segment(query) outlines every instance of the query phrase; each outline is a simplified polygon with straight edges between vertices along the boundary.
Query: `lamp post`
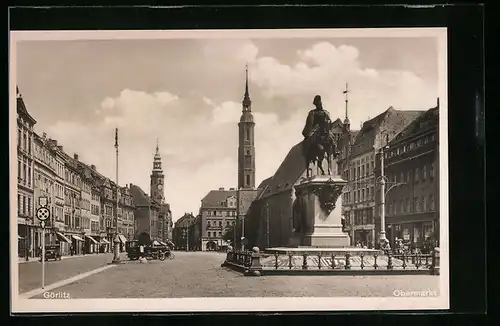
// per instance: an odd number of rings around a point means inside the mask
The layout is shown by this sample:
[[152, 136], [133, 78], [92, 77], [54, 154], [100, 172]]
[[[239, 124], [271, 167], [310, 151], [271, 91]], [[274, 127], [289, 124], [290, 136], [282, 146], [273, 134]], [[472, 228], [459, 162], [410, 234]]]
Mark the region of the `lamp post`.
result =
[[[396, 182], [392, 183], [387, 181], [389, 181], [385, 175], [384, 166], [384, 148], [388, 148], [388, 140], [389, 134], [388, 136], [387, 130], [382, 130], [381, 135], [386, 135], [386, 144], [381, 146], [380, 152], [381, 156], [381, 174], [379, 178], [380, 188], [380, 198], [381, 211], [380, 209], [381, 220], [380, 243], [382, 247], [386, 247], [388, 241], [386, 237], [385, 224], [385, 199], [388, 192], [395, 187], [406, 183], [400, 183]], [[386, 184], [392, 184], [386, 191]]]
[[118, 128], [116, 128], [115, 133], [115, 138], [116, 160], [116, 214], [115, 221], [116, 225], [115, 227], [114, 248], [114, 256], [112, 262], [114, 264], [119, 264], [121, 263], [120, 256], [120, 240], [118, 226], [118, 216], [119, 198], [119, 194], [118, 171], [118, 157], [119, 153], [118, 148]]
[[386, 236], [385, 225], [385, 191], [386, 179], [384, 169], [384, 147], [386, 147], [388, 143], [388, 138], [389, 136], [386, 130], [381, 131], [381, 136], [385, 135], [386, 142], [384, 146], [383, 142], [383, 138], [382, 136], [380, 152], [381, 156], [381, 173], [379, 183], [380, 183], [381, 209], [380, 214], [381, 212], [381, 221], [380, 242], [381, 246], [385, 246], [387, 242]]

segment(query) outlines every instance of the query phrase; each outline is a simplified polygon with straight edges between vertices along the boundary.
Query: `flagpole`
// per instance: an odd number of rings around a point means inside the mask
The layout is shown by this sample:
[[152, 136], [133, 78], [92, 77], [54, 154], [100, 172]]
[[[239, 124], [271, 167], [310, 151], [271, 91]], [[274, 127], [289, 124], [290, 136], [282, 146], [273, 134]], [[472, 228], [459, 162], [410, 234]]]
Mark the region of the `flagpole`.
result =
[[119, 264], [121, 263], [120, 256], [120, 241], [118, 227], [118, 216], [119, 198], [119, 194], [118, 171], [118, 159], [119, 155], [118, 136], [118, 128], [116, 128], [115, 131], [115, 138], [116, 160], [116, 212], [115, 223], [116, 223], [115, 227], [114, 248], [114, 255], [112, 263], [115, 264]]

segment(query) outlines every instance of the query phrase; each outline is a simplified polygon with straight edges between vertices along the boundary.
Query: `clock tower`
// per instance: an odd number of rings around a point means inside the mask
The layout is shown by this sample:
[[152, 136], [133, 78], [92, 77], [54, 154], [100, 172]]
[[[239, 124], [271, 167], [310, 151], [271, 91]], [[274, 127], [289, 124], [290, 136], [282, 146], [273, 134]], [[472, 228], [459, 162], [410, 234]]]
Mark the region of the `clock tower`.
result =
[[162, 166], [161, 157], [159, 151], [159, 145], [157, 140], [157, 145], [153, 163], [153, 169], [150, 178], [150, 194], [151, 198], [152, 198], [160, 203], [164, 204], [164, 175], [162, 170]]

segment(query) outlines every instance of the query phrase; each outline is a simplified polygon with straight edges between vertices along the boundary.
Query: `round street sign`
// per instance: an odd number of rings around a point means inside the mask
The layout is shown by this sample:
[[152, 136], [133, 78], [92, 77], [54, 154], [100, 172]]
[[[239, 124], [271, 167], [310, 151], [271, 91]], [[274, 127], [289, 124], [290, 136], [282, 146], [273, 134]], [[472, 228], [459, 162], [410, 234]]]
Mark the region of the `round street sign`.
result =
[[50, 211], [46, 207], [42, 207], [38, 209], [37, 208], [36, 214], [37, 218], [41, 221], [43, 221], [47, 220], [50, 216]]

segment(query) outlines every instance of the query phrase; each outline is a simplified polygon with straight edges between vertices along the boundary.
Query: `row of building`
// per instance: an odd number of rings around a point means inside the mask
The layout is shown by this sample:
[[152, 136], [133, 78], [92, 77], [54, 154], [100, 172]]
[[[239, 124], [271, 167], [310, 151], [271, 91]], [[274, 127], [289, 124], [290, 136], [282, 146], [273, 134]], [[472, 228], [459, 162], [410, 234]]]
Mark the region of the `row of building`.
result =
[[42, 240], [42, 231], [40, 223], [35, 217], [36, 211], [39, 206], [39, 198], [43, 197], [47, 198], [51, 216], [46, 225], [49, 231], [46, 236], [46, 244], [60, 243], [62, 254], [75, 254], [111, 251], [115, 231], [117, 226], [122, 243], [137, 236], [141, 232], [148, 232], [152, 238], [163, 240], [171, 238], [172, 223], [170, 207], [164, 202], [163, 189], [163, 176], [158, 148], [154, 160], [153, 171], [151, 175], [151, 196], [146, 195], [138, 186], [132, 185], [119, 186], [107, 177], [98, 172], [96, 166], [83, 163], [76, 154], [71, 156], [66, 153], [62, 145], [56, 140], [49, 138], [46, 133], [39, 134], [35, 132], [36, 120], [30, 115], [18, 88], [16, 88], [17, 106], [17, 208], [18, 252], [21, 257], [38, 256]]
[[[334, 121], [332, 129], [339, 139], [340, 155], [337, 160], [336, 172], [347, 181], [342, 196], [342, 212], [345, 222], [345, 232], [349, 233], [352, 245], [359, 243], [370, 247], [377, 246], [381, 228], [380, 182], [382, 173], [386, 179], [385, 220], [387, 237], [393, 246], [396, 237], [419, 247], [427, 237], [439, 242], [439, 98], [436, 107], [426, 110], [397, 110], [391, 107], [375, 117], [363, 123], [360, 130], [351, 130], [347, 107], [348, 102], [346, 97], [345, 119]], [[262, 248], [286, 246], [292, 245], [293, 231], [293, 205], [295, 198], [294, 186], [298, 184], [306, 174], [301, 142], [293, 146], [275, 173], [255, 187], [255, 167], [254, 120], [252, 115], [247, 76], [242, 106], [242, 114], [239, 122], [238, 173], [238, 188], [212, 190], [202, 199], [199, 214], [186, 213], [176, 223], [174, 230], [174, 241], [182, 248], [194, 250], [219, 250], [230, 244], [239, 247], [243, 244]], [[381, 154], [385, 161], [383, 172], [381, 168]]]

